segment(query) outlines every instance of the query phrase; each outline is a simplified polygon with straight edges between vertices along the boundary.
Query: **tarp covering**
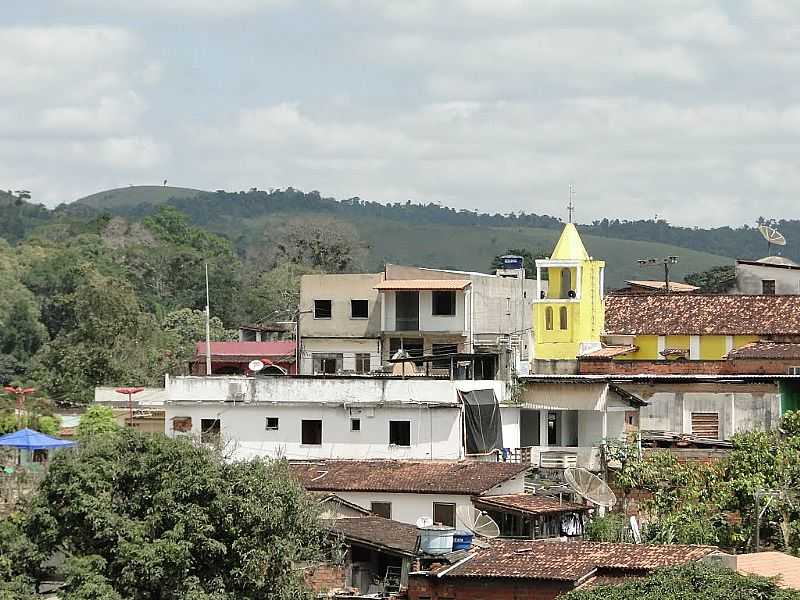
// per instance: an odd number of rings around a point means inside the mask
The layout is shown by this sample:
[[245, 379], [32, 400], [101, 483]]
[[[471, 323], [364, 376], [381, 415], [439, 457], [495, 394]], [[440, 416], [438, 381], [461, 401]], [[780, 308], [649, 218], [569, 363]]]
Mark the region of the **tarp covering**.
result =
[[33, 430], [26, 428], [21, 430], [0, 436], [0, 446], [14, 447], [19, 449], [36, 450], [57, 448], [74, 446], [75, 442], [61, 440]]
[[498, 401], [492, 388], [487, 390], [458, 391], [464, 407], [465, 439], [466, 453], [471, 455], [488, 453], [494, 450], [502, 450], [503, 446], [501, 414]]

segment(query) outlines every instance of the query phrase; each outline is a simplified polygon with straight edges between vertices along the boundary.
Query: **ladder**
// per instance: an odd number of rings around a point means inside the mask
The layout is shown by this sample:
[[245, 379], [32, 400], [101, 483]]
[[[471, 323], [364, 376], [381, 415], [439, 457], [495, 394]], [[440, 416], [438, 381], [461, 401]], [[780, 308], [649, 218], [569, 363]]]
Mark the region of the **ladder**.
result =
[[402, 567], [396, 566], [387, 566], [383, 583], [383, 591], [384, 595], [392, 593], [398, 593], [400, 589], [402, 573]]

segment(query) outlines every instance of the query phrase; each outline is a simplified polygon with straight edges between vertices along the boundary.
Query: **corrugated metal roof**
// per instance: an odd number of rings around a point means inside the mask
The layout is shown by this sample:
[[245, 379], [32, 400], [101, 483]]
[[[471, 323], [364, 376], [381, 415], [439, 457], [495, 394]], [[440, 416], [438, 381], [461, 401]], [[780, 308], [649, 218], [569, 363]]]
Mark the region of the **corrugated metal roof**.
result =
[[382, 291], [403, 290], [432, 290], [436, 291], [440, 290], [444, 291], [451, 290], [462, 290], [469, 286], [471, 282], [469, 280], [453, 279], [415, 279], [399, 280], [396, 279], [392, 280], [385, 280], [374, 286], [374, 289]]

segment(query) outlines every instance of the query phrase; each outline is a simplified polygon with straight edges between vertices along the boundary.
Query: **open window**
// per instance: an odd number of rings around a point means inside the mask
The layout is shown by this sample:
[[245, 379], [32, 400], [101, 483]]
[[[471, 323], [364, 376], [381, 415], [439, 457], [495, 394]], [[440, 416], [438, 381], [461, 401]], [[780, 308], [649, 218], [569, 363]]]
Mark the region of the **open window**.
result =
[[314, 300], [314, 319], [332, 319], [332, 300], [321, 300]]
[[351, 319], [367, 319], [369, 315], [368, 314], [368, 307], [369, 303], [368, 300], [356, 299], [351, 299]]
[[433, 502], [433, 519], [434, 523], [440, 524], [452, 527], [455, 527], [456, 523], [456, 503], [447, 503]]
[[776, 280], [762, 280], [762, 295], [776, 295]]
[[391, 513], [392, 515], [391, 506], [392, 506], [390, 502], [371, 502], [370, 512], [375, 515], [388, 519], [391, 519]]
[[201, 442], [213, 444], [219, 443], [221, 435], [220, 419], [201, 419]]
[[301, 429], [301, 445], [322, 445], [322, 420], [302, 420]]
[[279, 430], [279, 417], [266, 417], [265, 430]]
[[370, 369], [370, 353], [355, 353], [355, 371], [358, 373], [369, 373]]
[[337, 353], [312, 353], [314, 375], [315, 374], [335, 374], [342, 370], [343, 358], [343, 354]]
[[410, 421], [389, 421], [389, 445], [403, 446], [407, 447], [411, 445], [410, 442], [411, 437], [410, 430]]
[[432, 316], [455, 316], [456, 312], [456, 300], [455, 291], [432, 291]]

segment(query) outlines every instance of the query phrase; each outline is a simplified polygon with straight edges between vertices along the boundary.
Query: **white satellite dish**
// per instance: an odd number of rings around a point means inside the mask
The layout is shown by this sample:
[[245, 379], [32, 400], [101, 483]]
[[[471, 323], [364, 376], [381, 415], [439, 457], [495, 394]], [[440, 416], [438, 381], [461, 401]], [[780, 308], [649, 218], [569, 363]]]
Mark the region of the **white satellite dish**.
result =
[[419, 516], [415, 523], [418, 529], [423, 529], [431, 526], [435, 523], [432, 518], [427, 516]]
[[457, 517], [462, 526], [469, 530], [476, 535], [487, 538], [497, 538], [500, 534], [500, 529], [496, 522], [488, 514], [473, 507], [460, 507], [457, 511]]
[[758, 225], [758, 230], [768, 243], [768, 246], [773, 245], [786, 246], [786, 240], [784, 236], [774, 228], [761, 224], [763, 225]]
[[616, 502], [616, 496], [606, 483], [598, 476], [583, 468], [570, 468], [565, 470], [564, 474], [564, 478], [567, 483], [578, 495], [587, 500], [600, 507], [609, 508], [613, 507]]
[[256, 359], [249, 362], [248, 366], [249, 370], [256, 373], [264, 369], [265, 365], [261, 360]]

